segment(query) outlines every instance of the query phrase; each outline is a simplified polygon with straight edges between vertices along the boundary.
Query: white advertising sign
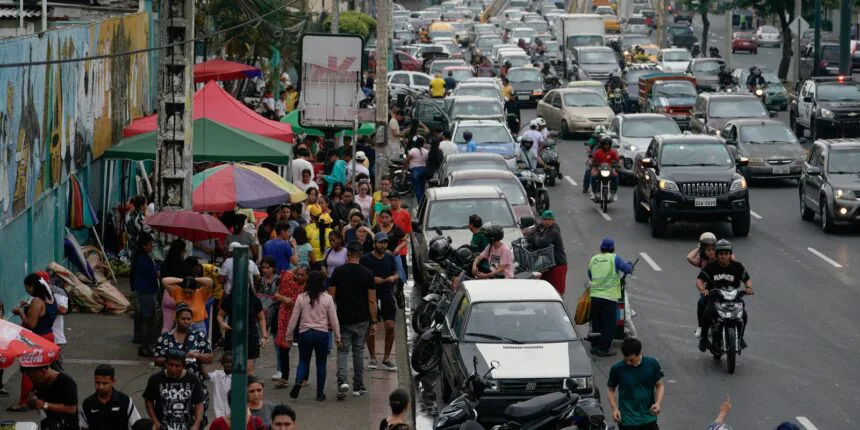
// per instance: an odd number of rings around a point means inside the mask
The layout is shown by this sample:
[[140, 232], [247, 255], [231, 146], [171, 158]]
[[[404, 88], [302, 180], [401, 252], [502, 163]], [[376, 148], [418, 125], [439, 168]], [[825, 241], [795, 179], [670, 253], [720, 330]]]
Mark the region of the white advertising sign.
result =
[[364, 97], [361, 91], [363, 41], [360, 36], [350, 35], [320, 34], [305, 34], [302, 39], [302, 71], [300, 105], [302, 126], [318, 128], [328, 127], [339, 128], [352, 128], [358, 111], [358, 103]]

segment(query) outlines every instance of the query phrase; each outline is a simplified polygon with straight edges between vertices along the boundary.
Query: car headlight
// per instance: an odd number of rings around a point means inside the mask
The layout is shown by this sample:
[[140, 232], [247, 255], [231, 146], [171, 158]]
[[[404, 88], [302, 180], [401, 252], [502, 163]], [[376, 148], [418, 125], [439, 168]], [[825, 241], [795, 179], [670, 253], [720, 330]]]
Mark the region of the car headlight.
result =
[[836, 198], [836, 199], [845, 200], [855, 200], [856, 198], [856, 194], [855, 192], [851, 190], [846, 190], [838, 189], [833, 192]]
[[830, 119], [835, 118], [835, 116], [833, 112], [827, 109], [821, 108], [819, 110], [819, 115], [821, 118]]
[[539, 95], [543, 94], [543, 90], [539, 89], [534, 89], [532, 93], [534, 95]]
[[750, 165], [757, 164], [757, 165], [764, 164], [764, 161], [762, 157], [754, 156], [750, 157], [749, 156], [749, 161], [748, 161]]
[[757, 88], [755, 92], [756, 96], [762, 96], [763, 94], [763, 90], [759, 89], [758, 90]]
[[672, 181], [663, 179], [661, 179], [658, 184], [660, 189], [662, 190], [669, 191], [679, 191], [679, 189], [676, 183]]
[[739, 191], [745, 190], [747, 187], [747, 183], [745, 178], [739, 178], [734, 181], [731, 185], [729, 190], [730, 192]]
[[581, 390], [591, 388], [593, 387], [593, 377], [570, 377], [576, 383], [576, 387], [568, 387], [566, 379], [563, 384], [564, 389], [577, 390]]
[[632, 151], [636, 151], [637, 149], [638, 148], [634, 145], [628, 145], [626, 148], [627, 150]]

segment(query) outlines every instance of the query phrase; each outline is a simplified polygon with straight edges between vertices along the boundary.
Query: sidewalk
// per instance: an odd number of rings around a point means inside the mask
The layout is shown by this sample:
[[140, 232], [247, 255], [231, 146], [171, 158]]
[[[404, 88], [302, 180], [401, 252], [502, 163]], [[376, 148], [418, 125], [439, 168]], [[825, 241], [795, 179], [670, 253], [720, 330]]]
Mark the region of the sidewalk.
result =
[[[406, 340], [406, 322], [403, 311], [398, 311], [395, 348], [392, 354], [398, 368], [397, 372], [378, 370], [365, 370], [365, 380], [369, 394], [360, 398], [349, 395], [345, 401], [336, 401], [336, 350], [329, 355], [325, 391], [328, 399], [324, 402], [315, 401], [315, 369], [312, 362], [309, 385], [302, 390], [299, 399], [289, 399], [289, 389], [275, 390], [271, 377], [275, 368], [275, 350], [269, 345], [256, 362], [256, 374], [265, 380], [265, 400], [276, 404], [285, 402], [296, 410], [301, 428], [341, 430], [377, 430], [380, 421], [389, 414], [388, 394], [398, 387], [411, 388]], [[146, 416], [145, 403], [141, 397], [149, 375], [156, 371], [149, 362], [137, 356], [137, 346], [130, 343], [133, 321], [129, 314], [118, 315], [73, 313], [66, 316], [67, 344], [64, 363], [65, 371], [77, 381], [79, 402], [93, 393], [93, 371], [98, 364], [109, 363], [115, 367], [117, 381], [116, 388], [131, 396], [142, 416]], [[13, 397], [0, 399], [0, 419], [37, 422], [37, 412], [11, 413], [5, 411], [6, 407], [16, 402], [20, 391], [20, 375], [16, 364], [5, 371], [6, 387]], [[298, 347], [290, 350], [290, 385], [294, 382], [298, 356]], [[221, 351], [215, 351], [215, 363], [206, 366], [207, 371], [219, 369], [218, 359]], [[378, 334], [377, 339], [377, 353], [381, 360], [384, 343]], [[209, 415], [211, 423], [215, 415], [210, 404]], [[121, 285], [119, 289], [127, 291], [127, 285]], [[119, 283], [128, 284], [124, 277]]]

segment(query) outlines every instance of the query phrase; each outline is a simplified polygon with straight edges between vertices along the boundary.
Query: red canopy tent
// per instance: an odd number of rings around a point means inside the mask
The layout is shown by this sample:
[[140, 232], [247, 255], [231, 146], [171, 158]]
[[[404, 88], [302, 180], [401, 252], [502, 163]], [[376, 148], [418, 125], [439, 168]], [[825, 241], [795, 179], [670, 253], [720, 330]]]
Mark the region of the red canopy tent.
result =
[[261, 76], [262, 74], [260, 69], [245, 64], [219, 59], [215, 59], [194, 65], [194, 79], [195, 83], [207, 82], [212, 80], [217, 81], [224, 81], [237, 80]]
[[[292, 128], [289, 124], [267, 119], [247, 107], [228, 93], [214, 81], [210, 81], [194, 95], [194, 120], [204, 118], [254, 134], [274, 139], [292, 143], [294, 138]], [[123, 132], [123, 137], [129, 137], [145, 133], [155, 132], [157, 128], [157, 115], [150, 115], [133, 121]]]

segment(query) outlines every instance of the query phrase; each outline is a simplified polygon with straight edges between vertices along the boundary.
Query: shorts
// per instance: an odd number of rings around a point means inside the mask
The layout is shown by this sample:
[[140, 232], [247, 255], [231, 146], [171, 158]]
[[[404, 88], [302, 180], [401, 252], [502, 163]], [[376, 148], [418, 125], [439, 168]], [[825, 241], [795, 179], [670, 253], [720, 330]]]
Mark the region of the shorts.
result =
[[396, 315], [397, 309], [396, 302], [393, 295], [389, 292], [378, 297], [378, 320], [387, 321], [393, 321], [396, 319]]

